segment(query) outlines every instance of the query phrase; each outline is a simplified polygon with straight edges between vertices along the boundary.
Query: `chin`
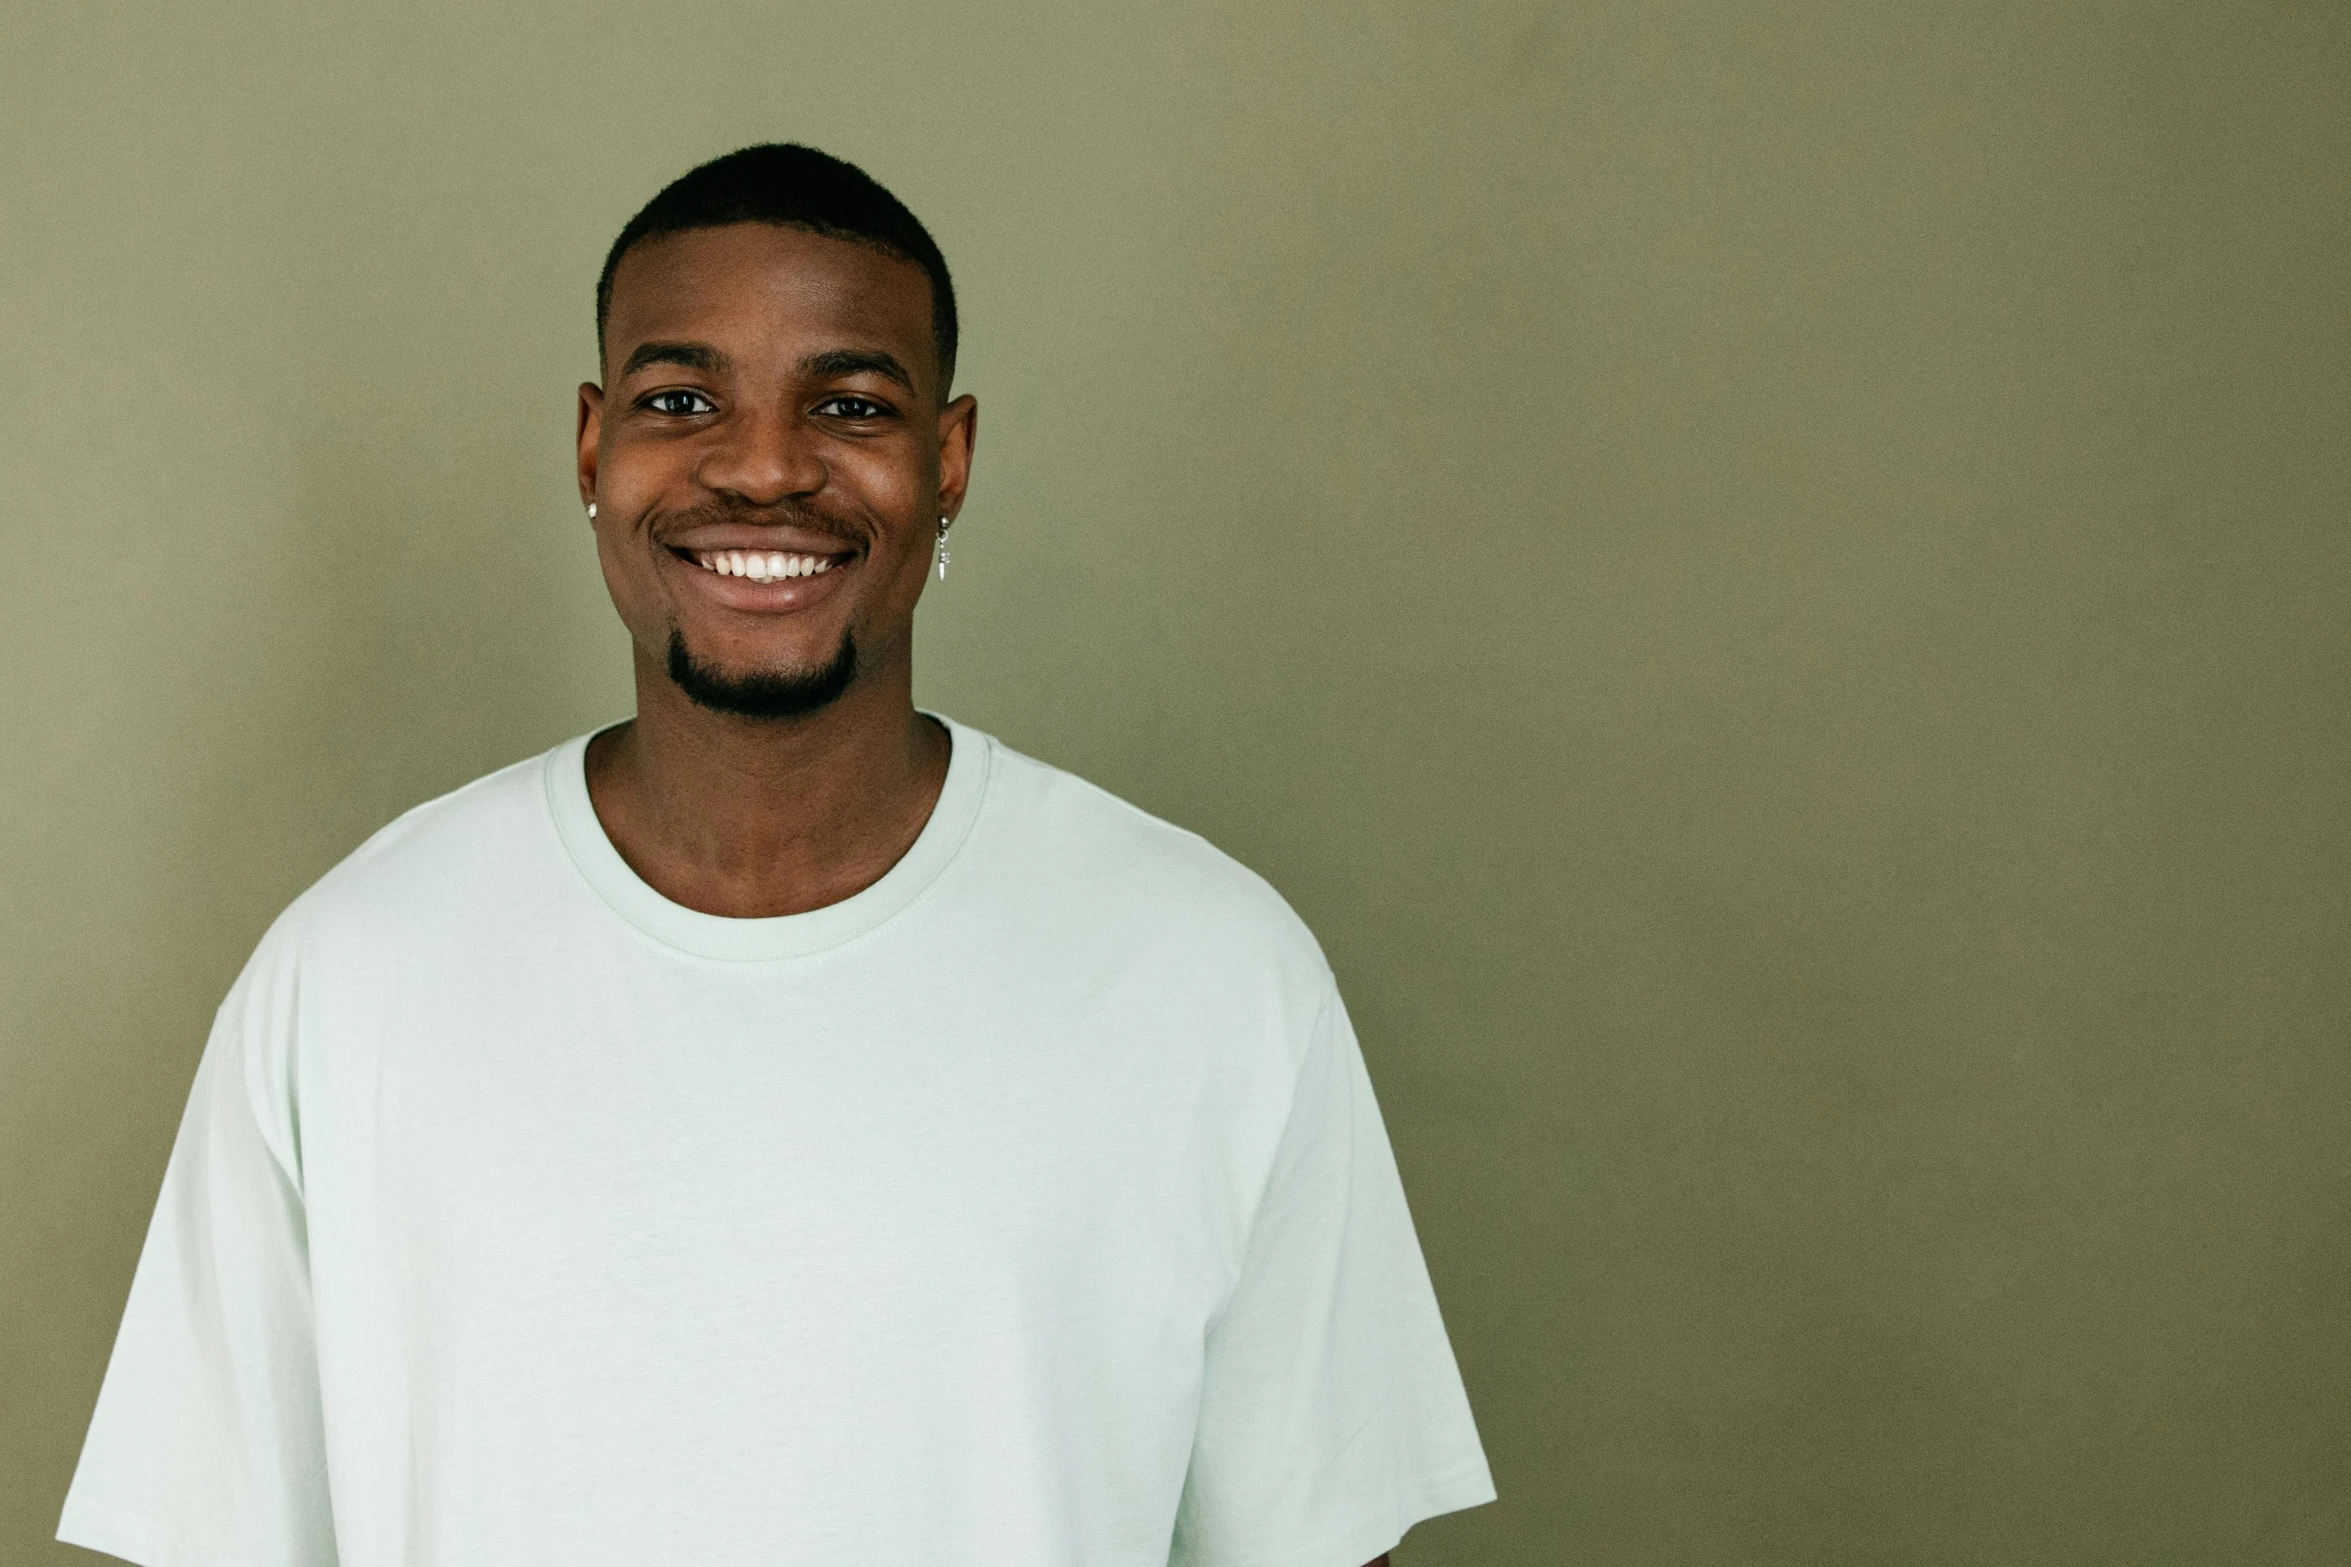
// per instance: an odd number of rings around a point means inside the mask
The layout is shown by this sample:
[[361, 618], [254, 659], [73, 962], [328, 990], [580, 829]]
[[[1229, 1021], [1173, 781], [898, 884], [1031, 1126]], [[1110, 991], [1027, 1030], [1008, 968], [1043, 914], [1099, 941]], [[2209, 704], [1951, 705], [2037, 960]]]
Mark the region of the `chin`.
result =
[[666, 666], [670, 678], [694, 703], [710, 711], [751, 718], [789, 718], [817, 711], [836, 703], [855, 680], [860, 663], [853, 638], [845, 632], [829, 655], [816, 659], [799, 656], [770, 657], [756, 662], [708, 659], [691, 650], [682, 630], [672, 629]]

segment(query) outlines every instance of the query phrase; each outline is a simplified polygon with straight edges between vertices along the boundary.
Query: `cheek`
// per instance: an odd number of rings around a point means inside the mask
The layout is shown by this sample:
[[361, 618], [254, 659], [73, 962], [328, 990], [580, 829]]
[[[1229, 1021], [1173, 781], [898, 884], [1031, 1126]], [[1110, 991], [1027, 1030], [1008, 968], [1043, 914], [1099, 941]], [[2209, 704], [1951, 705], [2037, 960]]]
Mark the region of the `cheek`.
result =
[[650, 443], [609, 436], [599, 453], [598, 492], [610, 498], [610, 510], [621, 515], [635, 515], [691, 472], [692, 458], [675, 443]]
[[649, 623], [656, 616], [656, 593], [652, 567], [643, 550], [627, 537], [613, 533], [600, 526], [595, 529], [594, 544], [599, 570], [621, 621], [633, 632], [643, 633], [654, 628]]
[[856, 483], [866, 507], [875, 515], [891, 519], [901, 547], [916, 552], [927, 546], [936, 524], [937, 475], [929, 465], [901, 460], [873, 463], [858, 473]]
[[593, 525], [599, 568], [624, 621], [635, 627], [643, 616], [655, 613], [660, 590], [656, 565], [646, 538], [624, 519], [640, 517], [677, 489], [678, 468], [689, 460], [673, 445], [632, 443], [614, 439], [601, 449], [597, 489], [602, 498], [599, 519]]

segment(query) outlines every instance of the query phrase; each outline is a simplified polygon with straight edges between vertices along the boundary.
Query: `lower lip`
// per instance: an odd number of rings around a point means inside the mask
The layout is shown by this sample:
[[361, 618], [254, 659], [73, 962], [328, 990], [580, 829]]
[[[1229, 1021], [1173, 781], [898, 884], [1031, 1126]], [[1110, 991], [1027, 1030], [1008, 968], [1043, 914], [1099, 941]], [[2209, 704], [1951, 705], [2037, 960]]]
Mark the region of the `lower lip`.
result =
[[826, 570], [812, 575], [762, 581], [714, 572], [672, 552], [671, 557], [678, 569], [693, 579], [696, 589], [723, 606], [749, 612], [775, 614], [802, 610], [822, 601], [837, 589], [839, 579], [854, 565], [857, 556], [842, 557]]

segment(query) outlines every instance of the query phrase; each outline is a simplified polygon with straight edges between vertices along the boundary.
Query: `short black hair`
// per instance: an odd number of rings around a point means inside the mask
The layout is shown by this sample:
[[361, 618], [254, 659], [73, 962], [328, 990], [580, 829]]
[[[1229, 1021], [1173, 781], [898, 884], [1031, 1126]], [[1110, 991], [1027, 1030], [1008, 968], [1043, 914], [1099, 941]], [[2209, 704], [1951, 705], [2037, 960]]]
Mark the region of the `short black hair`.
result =
[[930, 281], [933, 331], [943, 400], [951, 387], [958, 342], [958, 322], [952, 283], [944, 258], [926, 229], [894, 195], [856, 166], [801, 144], [771, 143], [749, 146], [702, 164], [665, 187], [628, 221], [608, 252], [597, 286], [596, 321], [600, 360], [616, 271], [624, 255], [639, 242], [691, 230], [754, 222], [792, 228], [864, 245], [922, 267]]

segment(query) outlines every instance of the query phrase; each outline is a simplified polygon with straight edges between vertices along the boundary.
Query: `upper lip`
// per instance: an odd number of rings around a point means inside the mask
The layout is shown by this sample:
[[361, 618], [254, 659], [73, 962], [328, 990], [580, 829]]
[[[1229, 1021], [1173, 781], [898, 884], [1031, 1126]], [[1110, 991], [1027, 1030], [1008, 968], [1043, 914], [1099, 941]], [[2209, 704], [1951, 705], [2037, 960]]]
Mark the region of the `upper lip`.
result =
[[821, 556], [838, 556], [856, 553], [857, 545], [837, 536], [794, 525], [717, 524], [686, 529], [663, 540], [670, 548], [687, 553], [709, 553], [734, 550]]

